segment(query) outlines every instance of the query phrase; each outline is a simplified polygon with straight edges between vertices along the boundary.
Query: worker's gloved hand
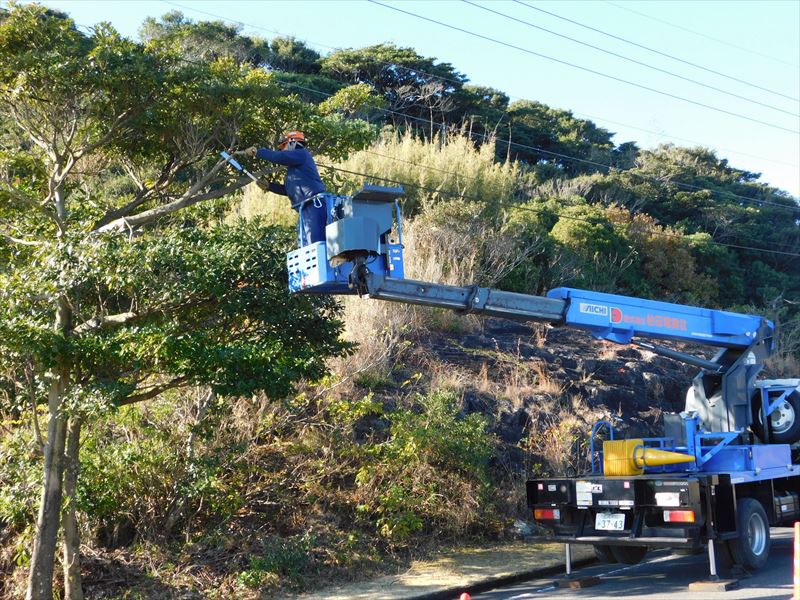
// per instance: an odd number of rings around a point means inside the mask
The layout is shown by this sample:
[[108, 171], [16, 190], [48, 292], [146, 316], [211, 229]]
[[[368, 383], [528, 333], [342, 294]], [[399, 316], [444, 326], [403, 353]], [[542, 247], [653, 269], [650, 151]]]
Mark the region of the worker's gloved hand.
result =
[[254, 157], [257, 152], [257, 147], [252, 146], [245, 149], [234, 152], [233, 154], [238, 155], [249, 157]]

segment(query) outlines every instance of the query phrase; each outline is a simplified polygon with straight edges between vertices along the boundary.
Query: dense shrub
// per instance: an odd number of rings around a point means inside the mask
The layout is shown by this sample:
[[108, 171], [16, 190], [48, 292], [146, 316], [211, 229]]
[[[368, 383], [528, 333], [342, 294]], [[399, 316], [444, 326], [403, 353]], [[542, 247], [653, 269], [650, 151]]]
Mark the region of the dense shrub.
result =
[[356, 479], [359, 490], [359, 511], [363, 517], [373, 520], [381, 535], [394, 542], [403, 542], [419, 530], [447, 535], [464, 533], [488, 515], [489, 460], [493, 452], [493, 439], [486, 431], [487, 423], [483, 415], [473, 414], [459, 419], [456, 398], [452, 392], [436, 391], [428, 395], [419, 397], [417, 410], [409, 409], [398, 410], [388, 415], [391, 425], [389, 438], [366, 451], [366, 460], [359, 470]]

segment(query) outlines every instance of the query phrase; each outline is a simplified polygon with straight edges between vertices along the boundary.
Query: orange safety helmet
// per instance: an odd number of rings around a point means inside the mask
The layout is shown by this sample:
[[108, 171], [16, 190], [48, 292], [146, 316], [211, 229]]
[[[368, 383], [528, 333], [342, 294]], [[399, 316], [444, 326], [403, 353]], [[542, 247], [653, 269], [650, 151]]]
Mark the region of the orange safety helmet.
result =
[[289, 142], [293, 141], [305, 146], [306, 140], [304, 133], [301, 131], [289, 131], [284, 134], [280, 141], [279, 145], [279, 149], [282, 150], [287, 146]]

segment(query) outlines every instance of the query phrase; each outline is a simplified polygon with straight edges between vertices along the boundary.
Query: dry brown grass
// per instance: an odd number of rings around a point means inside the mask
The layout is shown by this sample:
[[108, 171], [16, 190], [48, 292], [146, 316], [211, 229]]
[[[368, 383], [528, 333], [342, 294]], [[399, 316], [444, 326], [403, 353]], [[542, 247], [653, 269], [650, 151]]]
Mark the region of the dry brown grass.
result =
[[401, 134], [387, 132], [376, 144], [362, 152], [355, 153], [347, 160], [337, 165], [345, 169], [415, 184], [414, 188], [407, 189], [403, 208], [409, 215], [446, 198], [478, 198], [490, 202], [506, 202], [512, 199], [523, 178], [520, 168], [515, 162], [496, 162], [493, 139], [477, 148], [468, 135], [448, 133], [445, 137], [437, 136], [434, 143], [429, 143], [414, 137], [411, 133]]
[[531, 327], [533, 331], [533, 335], [532, 337], [534, 344], [537, 348], [545, 348], [547, 341], [547, 335], [551, 326], [545, 324], [539, 323], [532, 323]]
[[556, 378], [550, 375], [547, 369], [547, 365], [544, 361], [538, 360], [532, 364], [532, 370], [535, 376], [535, 391], [540, 394], [545, 394], [554, 397], [561, 397], [566, 386]]
[[554, 475], [577, 474], [589, 469], [589, 440], [588, 433], [591, 429], [591, 424], [600, 416], [589, 409], [580, 397], [573, 396], [563, 402], [553, 402], [541, 407], [540, 411], [532, 416], [526, 437], [520, 442], [529, 462], [526, 468], [527, 472], [536, 476], [548, 474]]
[[251, 219], [258, 217], [265, 219], [268, 223], [294, 227], [297, 222], [297, 212], [291, 208], [289, 201], [286, 197], [263, 191], [254, 184], [250, 184], [244, 188], [244, 192], [240, 201], [232, 207], [226, 218], [227, 222], [234, 221], [240, 218]]
[[[387, 375], [412, 335], [431, 330], [463, 333], [473, 331], [478, 327], [480, 320], [472, 315], [463, 315], [453, 311], [368, 300], [355, 297], [346, 297], [342, 300], [347, 339], [358, 343], [358, 350], [350, 357], [336, 359], [330, 363], [333, 371], [341, 381], [355, 370], [367, 365], [378, 374]], [[408, 221], [404, 230], [405, 262], [405, 277], [416, 280], [455, 285], [465, 285], [476, 281], [497, 278], [490, 271], [503, 268], [501, 243], [491, 244], [497, 252], [497, 259], [486, 262], [484, 248], [447, 228], [430, 228], [418, 221]], [[487, 234], [475, 239], [489, 239]]]
[[770, 377], [781, 378], [796, 378], [800, 377], [800, 359], [793, 355], [789, 354], [781, 354], [770, 357], [766, 362], [766, 372]]
[[[428, 386], [432, 389], [453, 390], [451, 391], [462, 392], [471, 387], [477, 387], [476, 384], [476, 374], [468, 369], [459, 367], [452, 364], [432, 361], [427, 364], [428, 376], [429, 374]], [[477, 375], [477, 381], [480, 381], [481, 376]]]
[[612, 360], [616, 360], [619, 346], [611, 342], [601, 341], [602, 346], [597, 355], [599, 359], [607, 361]]

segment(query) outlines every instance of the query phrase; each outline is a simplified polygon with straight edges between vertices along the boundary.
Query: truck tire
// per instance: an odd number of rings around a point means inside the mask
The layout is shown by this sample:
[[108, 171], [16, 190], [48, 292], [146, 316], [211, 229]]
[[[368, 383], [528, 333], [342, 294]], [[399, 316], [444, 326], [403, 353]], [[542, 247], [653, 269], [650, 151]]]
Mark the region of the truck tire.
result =
[[647, 546], [612, 546], [611, 550], [618, 563], [630, 565], [637, 564], [642, 561], [647, 552]]
[[735, 562], [742, 567], [753, 570], [760, 569], [766, 564], [771, 547], [769, 522], [765, 511], [761, 503], [752, 498], [742, 498], [737, 503], [737, 530], [740, 536], [728, 542], [728, 546]]
[[[785, 400], [769, 417], [769, 429], [770, 443], [791, 444], [800, 440], [800, 393], [796, 390], [790, 393]], [[764, 440], [764, 429], [761, 405], [761, 395], [758, 391], [752, 400], [753, 420], [751, 427], [758, 437]]]
[[611, 547], [607, 545], [593, 545], [594, 554], [598, 561], [609, 564], [617, 563], [618, 562], [612, 551]]

